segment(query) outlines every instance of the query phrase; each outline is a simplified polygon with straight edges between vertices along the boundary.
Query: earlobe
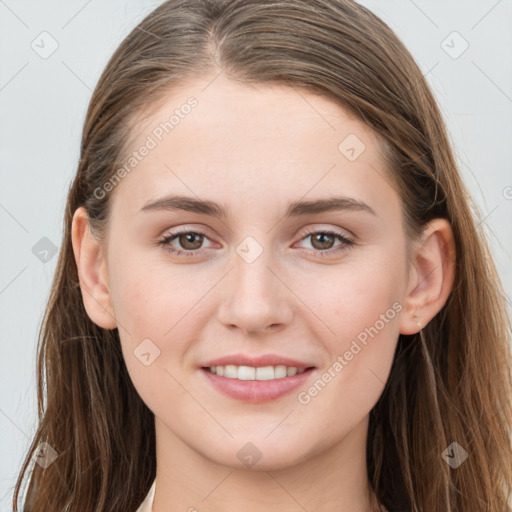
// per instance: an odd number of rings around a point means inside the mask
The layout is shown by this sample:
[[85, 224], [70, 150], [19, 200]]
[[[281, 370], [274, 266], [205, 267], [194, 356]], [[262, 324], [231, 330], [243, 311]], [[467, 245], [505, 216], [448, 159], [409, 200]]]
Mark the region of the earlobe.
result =
[[407, 295], [404, 300], [402, 313], [400, 321], [400, 334], [414, 334], [419, 331], [418, 322], [424, 327], [441, 309], [446, 302], [453, 286], [455, 271], [455, 247], [452, 228], [447, 220], [439, 218], [431, 221], [424, 230], [421, 241], [415, 246], [411, 260], [411, 277]]
[[84, 306], [88, 315], [93, 322], [104, 329], [114, 329], [117, 325], [111, 299], [106, 268], [106, 262], [101, 244], [92, 234], [90, 230], [87, 214], [83, 207], [79, 207], [74, 213], [72, 225], [72, 241], [74, 256], [78, 271]]

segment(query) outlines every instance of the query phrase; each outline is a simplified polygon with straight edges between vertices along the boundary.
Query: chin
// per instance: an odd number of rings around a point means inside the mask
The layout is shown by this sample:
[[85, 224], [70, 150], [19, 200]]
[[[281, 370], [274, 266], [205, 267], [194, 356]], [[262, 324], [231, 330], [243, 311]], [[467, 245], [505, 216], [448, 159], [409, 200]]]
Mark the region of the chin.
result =
[[213, 452], [202, 454], [213, 463], [222, 465], [234, 470], [261, 471], [272, 471], [283, 470], [294, 466], [302, 462], [308, 458], [309, 451], [306, 450], [303, 440], [296, 443], [283, 444], [282, 439], [271, 440], [262, 438], [251, 441], [249, 437], [245, 435], [245, 440], [232, 440], [224, 446], [222, 450], [217, 450]]

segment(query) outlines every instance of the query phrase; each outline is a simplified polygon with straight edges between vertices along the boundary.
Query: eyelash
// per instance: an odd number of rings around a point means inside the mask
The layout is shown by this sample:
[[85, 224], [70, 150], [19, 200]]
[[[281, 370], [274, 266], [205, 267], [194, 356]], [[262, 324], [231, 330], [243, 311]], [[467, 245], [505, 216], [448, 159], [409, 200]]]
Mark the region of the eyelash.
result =
[[[343, 245], [338, 247], [324, 250], [319, 250], [313, 249], [314, 255], [322, 257], [350, 249], [355, 243], [353, 240], [335, 231], [330, 230], [308, 230], [300, 240], [304, 240], [310, 236], [316, 234], [323, 234], [330, 235], [341, 241]], [[194, 256], [202, 250], [200, 249], [193, 251], [187, 251], [171, 248], [170, 242], [182, 235], [187, 234], [196, 234], [208, 238], [206, 234], [197, 230], [189, 230], [183, 229], [167, 234], [164, 238], [157, 242], [158, 245], [163, 247], [164, 250], [176, 256]]]

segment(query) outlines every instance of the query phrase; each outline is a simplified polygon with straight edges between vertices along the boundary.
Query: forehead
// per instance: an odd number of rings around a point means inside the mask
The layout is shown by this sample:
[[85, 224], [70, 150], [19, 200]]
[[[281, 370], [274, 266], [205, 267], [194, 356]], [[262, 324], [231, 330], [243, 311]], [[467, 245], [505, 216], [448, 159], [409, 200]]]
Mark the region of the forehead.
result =
[[134, 125], [133, 140], [125, 159], [126, 176], [113, 192], [118, 206], [138, 211], [149, 200], [167, 193], [195, 196], [245, 208], [250, 204], [261, 210], [261, 205], [282, 204], [305, 196], [326, 197], [332, 194], [356, 195], [379, 208], [391, 199], [388, 195], [396, 194], [386, 171], [378, 137], [371, 128], [333, 100], [312, 92], [282, 85], [247, 84], [221, 77], [189, 81], [172, 90], [146, 112]]

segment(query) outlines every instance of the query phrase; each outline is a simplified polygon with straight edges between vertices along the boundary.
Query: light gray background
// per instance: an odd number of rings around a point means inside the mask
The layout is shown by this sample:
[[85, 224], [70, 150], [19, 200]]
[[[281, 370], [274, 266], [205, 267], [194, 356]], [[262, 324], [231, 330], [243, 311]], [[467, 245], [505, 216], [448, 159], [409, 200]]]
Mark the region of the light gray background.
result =
[[[77, 166], [81, 129], [90, 95], [108, 58], [131, 28], [161, 2], [146, 0], [30, 0], [0, 0], [0, 167], [2, 180], [0, 190], [0, 221], [2, 252], [0, 271], [0, 304], [2, 336], [2, 354], [0, 358], [0, 510], [8, 512], [17, 472], [36, 426], [35, 348], [37, 336], [58, 255], [43, 263], [31, 250], [44, 236], [59, 248], [66, 192]], [[432, 86], [446, 120], [463, 176], [481, 210], [481, 220], [491, 237], [491, 245], [506, 290], [509, 309], [512, 302], [512, 239], [510, 226], [512, 218], [512, 56], [512, 0], [375, 0], [361, 2], [390, 24], [416, 58]], [[42, 52], [51, 50], [52, 38], [59, 44], [56, 52], [43, 59], [31, 46]], [[51, 36], [39, 35], [46, 30]], [[459, 56], [466, 44], [470, 46]]]

